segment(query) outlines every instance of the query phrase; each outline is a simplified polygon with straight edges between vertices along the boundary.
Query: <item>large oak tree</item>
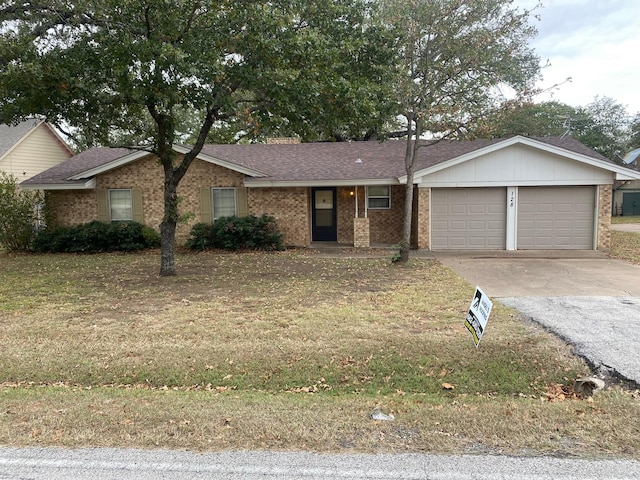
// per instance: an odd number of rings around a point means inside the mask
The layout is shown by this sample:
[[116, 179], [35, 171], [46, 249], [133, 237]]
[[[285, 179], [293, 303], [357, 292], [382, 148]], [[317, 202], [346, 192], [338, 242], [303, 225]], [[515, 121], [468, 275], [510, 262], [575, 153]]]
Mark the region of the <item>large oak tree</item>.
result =
[[529, 22], [530, 12], [514, 8], [511, 0], [381, 0], [385, 20], [395, 33], [401, 58], [397, 72], [396, 100], [406, 123], [408, 140], [405, 161], [407, 178], [403, 236], [400, 251], [400, 261], [406, 262], [409, 255], [413, 198], [413, 181], [420, 140], [424, 135], [436, 140], [454, 136], [492, 109], [502, 98], [499, 88], [510, 87], [519, 95], [525, 95], [532, 87], [539, 73], [539, 60], [529, 45], [529, 41], [536, 32]]
[[[160, 275], [176, 275], [174, 251], [176, 225], [179, 219], [177, 187], [204, 144], [209, 134], [218, 128], [286, 130], [306, 138], [360, 137], [379, 129], [386, 117], [383, 73], [388, 70], [389, 50], [385, 47], [384, 30], [370, 23], [372, 2], [364, 0], [73, 0], [1, 1], [0, 7], [0, 121], [9, 123], [34, 114], [45, 116], [50, 122], [77, 133], [85, 145], [136, 144], [158, 155], [164, 174], [164, 216], [160, 228], [162, 240]], [[178, 158], [171, 146], [187, 137], [194, 143], [188, 153]]]

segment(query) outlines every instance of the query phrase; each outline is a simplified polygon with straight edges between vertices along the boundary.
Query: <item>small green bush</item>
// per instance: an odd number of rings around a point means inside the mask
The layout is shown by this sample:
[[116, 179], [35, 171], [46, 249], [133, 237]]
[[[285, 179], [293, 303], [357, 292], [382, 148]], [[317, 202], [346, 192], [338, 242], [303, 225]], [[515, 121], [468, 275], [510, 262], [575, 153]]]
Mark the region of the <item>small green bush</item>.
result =
[[213, 224], [201, 223], [197, 223], [192, 228], [186, 244], [187, 247], [193, 250], [199, 250], [201, 251], [212, 247], [213, 239]]
[[0, 247], [13, 252], [31, 250], [33, 241], [36, 235], [38, 224], [38, 208], [43, 200], [42, 195], [38, 192], [23, 191], [18, 188], [16, 178], [4, 172], [0, 172]]
[[160, 243], [160, 235], [153, 229], [137, 222], [120, 222], [106, 223], [95, 221], [73, 227], [66, 227], [53, 230], [44, 230], [37, 235], [34, 242], [34, 251], [46, 253], [94, 253], [116, 251], [135, 251], [158, 247]]
[[203, 250], [207, 248], [217, 248], [227, 250], [238, 250], [242, 249], [274, 251], [284, 249], [283, 242], [283, 237], [274, 218], [266, 214], [260, 217], [250, 216], [239, 217], [235, 216], [221, 217], [212, 224], [199, 223], [193, 226], [187, 244], [189, 248], [196, 250]]

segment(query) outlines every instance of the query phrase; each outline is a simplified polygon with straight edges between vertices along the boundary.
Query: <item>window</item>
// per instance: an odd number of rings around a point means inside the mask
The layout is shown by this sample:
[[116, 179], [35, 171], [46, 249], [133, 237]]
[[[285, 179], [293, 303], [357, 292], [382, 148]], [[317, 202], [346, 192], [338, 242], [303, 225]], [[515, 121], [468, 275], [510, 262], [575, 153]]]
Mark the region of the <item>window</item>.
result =
[[110, 221], [133, 221], [133, 214], [132, 193], [131, 189], [113, 189], [108, 191], [109, 195], [109, 201]]
[[236, 215], [236, 188], [212, 188], [212, 203], [213, 221], [221, 217]]
[[390, 209], [390, 186], [367, 186], [367, 203], [368, 209]]

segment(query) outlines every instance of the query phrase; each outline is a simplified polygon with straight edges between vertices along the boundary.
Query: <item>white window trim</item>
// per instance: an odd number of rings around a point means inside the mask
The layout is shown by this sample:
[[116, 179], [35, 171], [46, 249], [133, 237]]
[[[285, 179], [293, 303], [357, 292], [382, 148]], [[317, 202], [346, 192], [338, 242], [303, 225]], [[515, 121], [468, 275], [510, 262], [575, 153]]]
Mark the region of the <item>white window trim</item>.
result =
[[219, 217], [215, 217], [215, 210], [214, 191], [219, 190], [232, 190], [234, 193], [234, 214], [232, 215], [237, 215], [237, 196], [235, 187], [211, 187], [211, 209], [212, 221], [215, 222]]
[[[109, 220], [112, 222], [120, 222], [133, 221], [134, 219], [133, 193], [132, 189], [124, 189], [108, 189], [109, 216]], [[112, 216], [111, 193], [115, 191], [128, 191], [130, 196], [130, 214], [131, 212], [130, 218], [126, 219], [113, 219]]]
[[[388, 188], [389, 194], [384, 196], [370, 196], [369, 191], [369, 186], [366, 187], [366, 204], [368, 210], [387, 210], [391, 209], [391, 185], [383, 185]], [[384, 207], [374, 207], [370, 206], [369, 201], [370, 198], [378, 199], [381, 198], [388, 199], [388, 206]]]

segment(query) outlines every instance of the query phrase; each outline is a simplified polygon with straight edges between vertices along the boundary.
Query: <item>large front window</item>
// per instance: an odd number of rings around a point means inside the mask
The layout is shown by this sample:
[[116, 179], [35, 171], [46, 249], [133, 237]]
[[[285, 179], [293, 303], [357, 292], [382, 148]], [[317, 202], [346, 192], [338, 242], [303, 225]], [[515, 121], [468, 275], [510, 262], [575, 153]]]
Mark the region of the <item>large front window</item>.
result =
[[368, 209], [390, 209], [390, 186], [386, 185], [382, 185], [380, 186], [367, 186], [367, 203]]
[[235, 188], [212, 188], [213, 221], [214, 221], [221, 217], [236, 215], [236, 193]]
[[109, 191], [109, 197], [110, 219], [112, 221], [133, 221], [133, 216], [132, 193], [131, 189], [113, 189]]

